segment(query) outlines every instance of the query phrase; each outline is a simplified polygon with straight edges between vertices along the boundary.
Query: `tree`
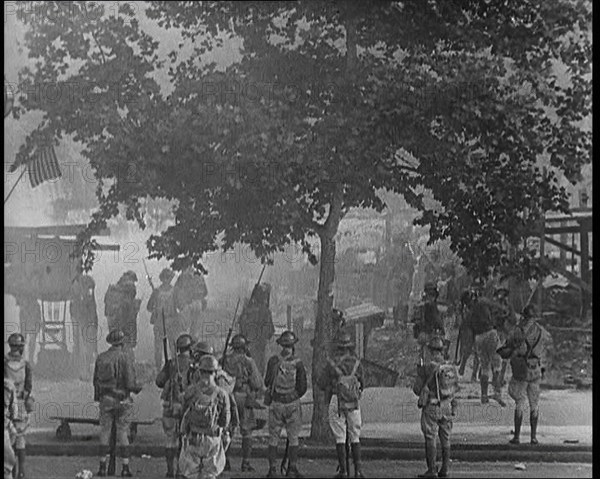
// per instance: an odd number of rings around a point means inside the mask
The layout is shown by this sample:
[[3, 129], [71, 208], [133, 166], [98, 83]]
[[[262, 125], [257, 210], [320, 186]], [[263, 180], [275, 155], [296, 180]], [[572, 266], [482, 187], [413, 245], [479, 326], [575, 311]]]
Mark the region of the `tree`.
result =
[[[81, 241], [84, 246], [92, 231], [118, 212], [118, 204], [126, 205], [127, 218], [145, 224], [140, 207], [147, 197], [174, 200], [175, 224], [148, 240], [154, 256], [169, 258], [177, 269], [183, 257], [191, 257], [200, 269], [202, 253], [244, 242], [264, 260], [291, 242], [300, 244], [313, 263], [319, 262], [320, 274], [313, 358], [313, 381], [325, 362], [332, 332], [330, 321], [335, 264], [335, 234], [344, 215], [354, 206], [382, 211], [385, 206], [378, 193], [382, 188], [403, 195], [409, 204], [424, 212], [418, 223], [429, 226], [431, 241], [449, 237], [453, 249], [473, 273], [486, 276], [502, 265], [526, 275], [537, 275], [539, 264], [521, 240], [534, 232], [530, 223], [547, 210], [566, 210], [566, 193], [557, 186], [552, 170], [545, 174], [536, 163], [546, 153], [552, 165], [573, 177], [591, 157], [591, 136], [578, 125], [591, 111], [590, 2], [436, 2], [423, 2], [151, 2], [145, 14], [165, 28], [177, 28], [183, 39], [178, 51], [171, 52], [170, 82], [175, 90], [165, 99], [150, 75], [164, 66], [156, 55], [157, 44], [135, 22], [103, 17], [91, 24], [80, 18], [57, 25], [32, 24], [27, 43], [40, 68], [23, 73], [26, 84], [78, 78], [107, 89], [116, 81], [124, 86], [118, 100], [105, 96], [93, 104], [82, 99], [61, 107], [44, 100], [24, 102], [25, 108], [45, 110], [44, 132], [76, 134], [101, 181], [98, 191], [100, 206]], [[325, 398], [315, 386], [311, 437], [322, 440], [328, 433]], [[239, 60], [222, 69], [205, 58], [227, 41], [240, 43]], [[568, 82], [560, 83], [554, 64], [567, 66]], [[78, 71], [66, 74], [73, 58], [83, 63]], [[431, 190], [436, 205], [423, 201], [423, 189]], [[319, 237], [318, 259], [308, 240]], [[188, 59], [179, 58], [186, 47], [193, 49]], [[517, 249], [509, 259], [507, 245]]]

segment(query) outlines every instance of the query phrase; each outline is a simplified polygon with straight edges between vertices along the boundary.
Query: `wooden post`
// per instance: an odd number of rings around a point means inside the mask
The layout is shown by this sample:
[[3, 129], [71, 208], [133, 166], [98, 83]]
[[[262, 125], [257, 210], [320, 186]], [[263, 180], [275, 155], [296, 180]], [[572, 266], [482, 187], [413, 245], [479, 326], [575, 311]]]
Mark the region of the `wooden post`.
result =
[[287, 325], [287, 329], [291, 331], [293, 330], [292, 319], [292, 307], [291, 305], [287, 305], [286, 310]]
[[[567, 253], [565, 249], [561, 248], [559, 248], [560, 260], [561, 266], [566, 269], [567, 257]], [[568, 238], [568, 237], [567, 233], [561, 233], [560, 238], [560, 242], [563, 244], [567, 244]], [[567, 226], [567, 223], [563, 221], [563, 222], [560, 223], [560, 226], [563, 227]]]
[[[589, 284], [589, 247], [588, 224], [587, 220], [580, 222], [580, 239], [581, 261], [581, 265], [580, 270], [581, 278], [585, 283]], [[581, 318], [583, 319], [586, 315], [588, 304], [588, 294], [582, 289], [582, 299]], [[587, 207], [587, 201], [588, 199], [586, 190], [584, 188], [580, 193], [579, 202], [581, 207]]]

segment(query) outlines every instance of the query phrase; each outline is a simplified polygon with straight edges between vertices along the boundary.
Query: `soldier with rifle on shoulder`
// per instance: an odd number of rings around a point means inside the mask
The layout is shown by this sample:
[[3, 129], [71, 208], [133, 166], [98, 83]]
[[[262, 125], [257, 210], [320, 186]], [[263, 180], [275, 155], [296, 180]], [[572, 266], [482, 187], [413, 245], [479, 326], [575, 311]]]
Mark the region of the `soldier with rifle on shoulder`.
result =
[[[167, 472], [166, 477], [175, 477], [175, 470], [174, 465], [180, 449], [179, 436], [179, 426], [182, 415], [183, 399], [185, 391], [189, 385], [189, 372], [192, 361], [191, 350], [194, 343], [193, 338], [188, 334], [183, 334], [176, 340], [176, 347], [177, 351], [173, 358], [169, 359], [165, 348], [164, 366], [156, 378], [156, 385], [163, 390], [161, 397], [163, 404], [162, 426], [166, 437], [165, 454], [167, 465]], [[166, 337], [164, 341], [166, 347]]]

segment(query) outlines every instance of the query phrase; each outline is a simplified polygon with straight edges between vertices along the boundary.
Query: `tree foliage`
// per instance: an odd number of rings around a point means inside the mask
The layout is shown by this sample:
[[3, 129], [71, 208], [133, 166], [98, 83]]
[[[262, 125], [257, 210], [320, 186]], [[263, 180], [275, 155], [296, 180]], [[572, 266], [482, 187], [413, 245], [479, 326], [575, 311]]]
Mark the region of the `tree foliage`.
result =
[[[591, 161], [591, 133], [581, 130], [581, 122], [591, 114], [591, 2], [582, 0], [543, 2], [509, 0], [485, 2], [428, 0], [395, 2], [150, 2], [146, 14], [164, 28], [182, 35], [182, 45], [165, 60], [157, 58], [157, 43], [133, 20], [96, 14], [94, 23], [76, 14], [49, 24], [32, 24], [26, 43], [39, 66], [22, 74], [24, 84], [81, 82], [89, 95], [99, 92], [94, 103], [81, 95], [70, 102], [54, 103], [44, 98], [23, 100], [24, 109], [43, 109], [46, 115], [38, 134], [73, 134], [86, 145], [85, 153], [98, 174], [100, 209], [94, 215], [87, 236], [125, 205], [128, 218], [144, 223], [141, 206], [147, 197], [175, 200], [175, 224], [148, 240], [153, 255], [174, 260], [189, 255], [200, 266], [202, 253], [244, 241], [262, 258], [295, 241], [317, 262], [307, 238], [317, 235], [321, 241], [321, 277], [316, 337], [324, 345], [332, 333], [324, 323], [331, 306], [335, 233], [344, 214], [355, 206], [383, 211], [385, 204], [377, 194], [382, 188], [403, 195], [409, 204], [423, 211], [418, 223], [430, 227], [431, 242], [446, 237], [471, 273], [484, 276], [501, 266], [531, 277], [539, 272], [533, 252], [523, 247], [523, 239], [535, 232], [533, 226], [546, 210], [567, 210], [566, 192], [557, 185], [554, 168], [575, 179], [582, 164]], [[239, 60], [224, 68], [205, 58], [231, 39], [240, 42]], [[152, 74], [167, 66], [173, 92], [164, 99]], [[438, 205], [436, 209], [423, 204], [423, 189], [430, 190]], [[548, 172], [541, 169], [541, 159], [548, 158]], [[31, 145], [29, 140], [22, 150], [21, 162]], [[90, 7], [82, 2], [72, 2], [82, 10]], [[516, 254], [507, 257], [511, 244]], [[193, 50], [184, 58], [185, 46]]]

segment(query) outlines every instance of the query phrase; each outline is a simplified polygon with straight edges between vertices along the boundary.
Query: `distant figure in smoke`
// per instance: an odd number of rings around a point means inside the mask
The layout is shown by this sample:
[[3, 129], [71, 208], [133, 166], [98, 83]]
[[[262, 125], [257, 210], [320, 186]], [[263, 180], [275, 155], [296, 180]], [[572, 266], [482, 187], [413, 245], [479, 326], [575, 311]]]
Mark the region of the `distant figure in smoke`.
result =
[[161, 271], [159, 278], [162, 284], [153, 291], [147, 305], [147, 309], [151, 314], [150, 322], [153, 326], [154, 334], [154, 351], [156, 367], [160, 369], [163, 363], [163, 357], [162, 340], [164, 335], [163, 328], [163, 313], [170, 345], [174, 347], [177, 337], [183, 332], [183, 328], [177, 327], [179, 323], [177, 317], [177, 313], [173, 291], [173, 287], [171, 282], [175, 274], [170, 268], [166, 268]]
[[239, 322], [240, 332], [249, 342], [248, 347], [250, 354], [255, 361], [262, 375], [265, 371], [266, 361], [265, 357], [267, 344], [274, 334], [275, 330], [272, 318], [272, 314], [269, 308], [271, 288], [269, 284], [263, 283], [255, 288], [247, 305], [240, 316]]
[[135, 284], [138, 279], [134, 271], [126, 271], [119, 280], [116, 285], [110, 285], [105, 296], [105, 313], [108, 323], [108, 327], [110, 331], [119, 330], [125, 334], [125, 344], [133, 356], [133, 350], [137, 344], [137, 317], [141, 304], [141, 300], [136, 298], [137, 293]]
[[98, 318], [95, 295], [95, 283], [91, 275], [83, 274], [79, 268], [78, 273], [72, 284], [71, 292], [70, 313], [73, 323], [77, 325], [75, 329], [78, 350], [81, 361], [81, 379], [87, 381], [91, 379], [91, 367], [94, 363], [97, 352], [98, 330]]
[[42, 322], [40, 305], [37, 299], [31, 294], [20, 294], [15, 297], [17, 306], [19, 307], [20, 332], [24, 336], [27, 349], [27, 358], [31, 364], [34, 358], [36, 339], [41, 327]]
[[202, 274], [195, 271], [193, 266], [189, 260], [187, 265], [178, 278], [174, 286], [174, 294], [175, 304], [185, 331], [197, 338], [201, 332], [200, 320], [203, 312], [208, 304], [206, 299], [208, 292], [206, 284]]

